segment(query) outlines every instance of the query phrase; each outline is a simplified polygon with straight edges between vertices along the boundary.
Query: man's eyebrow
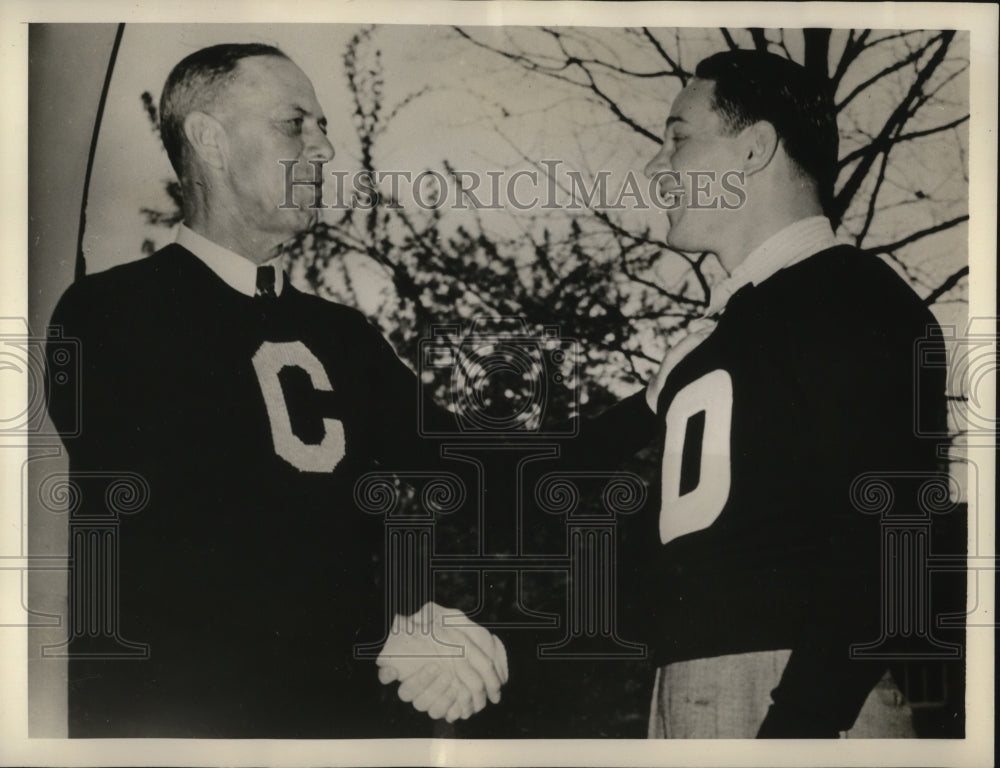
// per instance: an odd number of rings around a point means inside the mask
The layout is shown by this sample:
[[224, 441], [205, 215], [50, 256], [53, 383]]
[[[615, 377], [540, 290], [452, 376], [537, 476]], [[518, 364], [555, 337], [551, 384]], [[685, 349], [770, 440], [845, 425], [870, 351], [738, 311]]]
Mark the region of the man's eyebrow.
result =
[[[298, 113], [303, 116], [313, 116], [315, 113], [308, 109], [300, 105], [296, 104], [289, 105], [289, 109]], [[324, 121], [326, 120], [325, 116], [321, 116], [317, 119]]]
[[672, 125], [679, 122], [686, 122], [683, 117], [677, 116], [671, 116], [666, 120], [665, 127], [668, 128]]
[[[301, 116], [306, 117], [310, 117], [314, 115], [314, 113], [307, 109], [297, 104], [293, 104], [288, 108], [292, 111], [296, 112]], [[321, 114], [317, 119], [317, 123], [323, 128], [327, 128], [328, 122], [326, 116]]]

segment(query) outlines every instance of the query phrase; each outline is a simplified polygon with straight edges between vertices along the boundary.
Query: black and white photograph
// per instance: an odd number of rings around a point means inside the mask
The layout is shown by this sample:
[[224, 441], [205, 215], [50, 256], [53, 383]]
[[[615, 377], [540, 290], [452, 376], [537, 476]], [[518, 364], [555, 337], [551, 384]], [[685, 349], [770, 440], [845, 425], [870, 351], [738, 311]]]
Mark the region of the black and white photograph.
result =
[[4, 253], [0, 346], [0, 670], [0, 765], [991, 765], [993, 752], [996, 407], [997, 8], [990, 4], [479, 2], [180, 5], [105, 2], [83, 16], [64, 6], [4, 5]]

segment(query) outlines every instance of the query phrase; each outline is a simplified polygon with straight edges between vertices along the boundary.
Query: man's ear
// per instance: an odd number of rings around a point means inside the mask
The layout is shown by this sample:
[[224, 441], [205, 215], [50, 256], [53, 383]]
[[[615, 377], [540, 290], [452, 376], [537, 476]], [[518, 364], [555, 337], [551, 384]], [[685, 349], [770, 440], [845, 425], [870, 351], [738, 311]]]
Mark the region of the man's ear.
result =
[[183, 128], [185, 135], [192, 149], [203, 164], [220, 170], [225, 167], [225, 156], [226, 140], [225, 129], [217, 119], [206, 113], [198, 111], [193, 111], [185, 117]]
[[744, 143], [743, 170], [747, 175], [751, 175], [763, 169], [771, 162], [778, 147], [779, 141], [776, 130], [770, 122], [761, 120], [744, 129], [745, 145]]

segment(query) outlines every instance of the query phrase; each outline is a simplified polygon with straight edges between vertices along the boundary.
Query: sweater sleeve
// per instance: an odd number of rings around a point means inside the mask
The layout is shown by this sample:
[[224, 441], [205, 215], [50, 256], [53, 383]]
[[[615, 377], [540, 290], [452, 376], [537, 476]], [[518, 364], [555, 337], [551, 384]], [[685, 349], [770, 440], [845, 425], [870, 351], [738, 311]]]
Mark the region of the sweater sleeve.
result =
[[[821, 464], [839, 511], [833, 513], [816, 579], [812, 615], [795, 646], [779, 684], [772, 693], [773, 703], [757, 735], [762, 738], [834, 737], [852, 727], [866, 699], [887, 668], [886, 660], [854, 658], [850, 648], [877, 640], [884, 631], [883, 575], [894, 569], [896, 581], [909, 578], [902, 560], [885, 561], [882, 542], [884, 520], [877, 514], [866, 514], [854, 507], [848, 490], [857, 479], [872, 473], [891, 489], [893, 515], [919, 515], [914, 481], [905, 478], [906, 474], [925, 479], [936, 474], [935, 440], [919, 437], [914, 430], [915, 413], [939, 422], [945, 410], [943, 372], [913, 365], [914, 343], [925, 330], [919, 317], [907, 324], [902, 309], [879, 314], [876, 297], [871, 299], [872, 312], [846, 318], [841, 325], [851, 333], [826, 334], [820, 347], [826, 354], [810, 357], [814, 364], [803, 369], [805, 390], [818, 393], [816, 430], [829, 446], [844, 446], [838, 453], [831, 452]], [[852, 360], [853, 380], [847, 383], [838, 366], [842, 360]]]
[[359, 315], [359, 319], [364, 323], [361, 349], [365, 350], [368, 370], [366, 374], [372, 386], [374, 400], [378, 405], [371, 428], [375, 431], [377, 460], [389, 471], [408, 472], [446, 471], [455, 464], [443, 458], [441, 450], [446, 441], [445, 436], [453, 429], [454, 419], [445, 409], [436, 404], [428, 391], [422, 387], [416, 374], [403, 362], [380, 332]]
[[[435, 402], [429, 393], [421, 386], [415, 373], [403, 363], [389, 344], [376, 329], [366, 323], [367, 346], [371, 348], [372, 379], [380, 390], [379, 400], [385, 404], [377, 425], [384, 458], [395, 469], [429, 469], [450, 464], [441, 460], [441, 447], [455, 439], [449, 438], [456, 430], [456, 417]], [[553, 442], [559, 443], [561, 465], [567, 469], [614, 471], [626, 459], [647, 445], [657, 432], [657, 417], [647, 405], [644, 388], [600, 413], [580, 418], [572, 437], [554, 437]], [[482, 435], [484, 441], [503, 442], [507, 439], [487, 432]], [[571, 430], [561, 429], [555, 432], [560, 435]]]
[[840, 732], [851, 729], [867, 697], [885, 671], [885, 664], [875, 661], [851, 661], [845, 653], [834, 650], [827, 641], [823, 646], [797, 649], [792, 653], [779, 685], [772, 693], [773, 702], [757, 734], [757, 738], [838, 738]]
[[[69, 287], [58, 303], [49, 326], [49, 342], [46, 349], [46, 362], [50, 369], [62, 371], [66, 376], [59, 385], [48, 384], [47, 403], [50, 416], [64, 443], [75, 467], [98, 470], [128, 466], [127, 460], [133, 453], [139, 427], [134, 417], [137, 394], [129, 385], [130, 377], [125, 369], [128, 362], [126, 351], [118, 336], [101, 330], [105, 310], [84, 285], [74, 284]], [[59, 356], [68, 349], [74, 358], [71, 366], [59, 365]]]
[[[384, 404], [373, 427], [378, 433], [379, 459], [385, 471], [410, 476], [402, 479], [412, 485], [419, 497], [425, 484], [446, 473], [464, 487], [464, 507], [436, 517], [435, 525], [438, 544], [453, 552], [476, 551], [476, 536], [492, 525], [501, 525], [507, 501], [514, 503], [512, 484], [505, 481], [514, 470], [510, 451], [502, 449], [507, 442], [523, 445], [525, 441], [484, 434], [473, 449], [456, 451], [466, 458], [458, 461], [445, 451], [447, 446], [466, 445], [469, 441], [455, 440], [456, 416], [434, 402], [411, 369], [404, 364], [377, 330], [366, 323], [371, 348], [369, 377], [379, 388], [378, 400]], [[558, 446], [559, 455], [544, 461], [546, 471], [592, 472], [615, 472], [624, 460], [646, 445], [656, 432], [657, 417], [648, 407], [643, 390], [591, 417], [581, 418], [575, 429], [553, 430], [560, 434], [572, 432], [573, 436], [539, 440], [542, 444]], [[469, 581], [459, 575], [445, 574], [434, 581], [434, 596], [437, 603], [451, 607], [475, 607], [475, 595], [469, 593]], [[563, 534], [558, 534], [546, 551], [559, 551], [565, 544]], [[422, 598], [412, 595], [409, 605], [418, 607]], [[482, 450], [487, 443], [501, 450]], [[485, 503], [488, 512], [478, 508]]]
[[560, 457], [561, 464], [567, 469], [601, 471], [614, 471], [627, 459], [648, 445], [659, 432], [659, 423], [656, 415], [648, 406], [645, 395], [645, 387], [632, 395], [596, 414], [581, 418], [577, 435], [562, 442]]

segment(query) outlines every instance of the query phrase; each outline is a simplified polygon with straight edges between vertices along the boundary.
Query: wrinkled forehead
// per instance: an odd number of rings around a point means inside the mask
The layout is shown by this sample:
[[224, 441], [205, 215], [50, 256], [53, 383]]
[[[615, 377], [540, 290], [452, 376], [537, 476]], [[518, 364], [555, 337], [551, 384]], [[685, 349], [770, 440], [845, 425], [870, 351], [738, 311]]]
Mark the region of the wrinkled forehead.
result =
[[221, 105], [236, 111], [247, 109], [269, 109], [293, 103], [313, 111], [318, 106], [312, 83], [302, 70], [291, 60], [275, 56], [257, 56], [245, 58], [238, 62], [220, 96]]

